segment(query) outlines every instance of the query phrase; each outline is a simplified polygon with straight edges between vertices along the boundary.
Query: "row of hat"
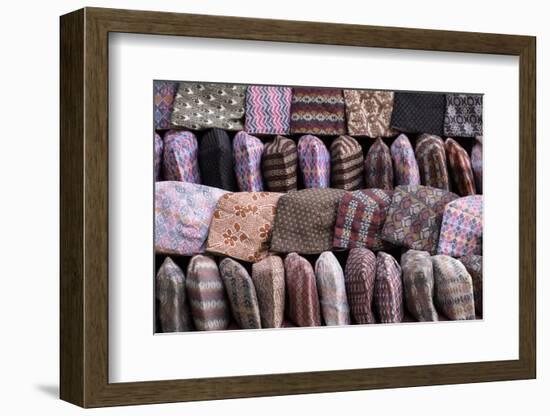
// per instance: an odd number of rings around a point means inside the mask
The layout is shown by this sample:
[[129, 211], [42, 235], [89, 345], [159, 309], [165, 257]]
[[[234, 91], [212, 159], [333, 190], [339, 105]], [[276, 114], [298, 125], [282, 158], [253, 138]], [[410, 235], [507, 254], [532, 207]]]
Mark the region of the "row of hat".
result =
[[482, 94], [403, 92], [312, 87], [297, 87], [165, 81], [154, 81], [154, 120], [156, 129], [183, 128], [196, 130], [217, 127], [228, 130], [242, 130], [251, 134], [294, 134], [339, 135], [347, 134], [377, 138], [395, 136], [398, 132], [419, 133], [428, 133], [447, 136], [472, 137], [482, 134]]
[[407, 308], [407, 320], [426, 321], [475, 319], [482, 314], [482, 256], [472, 255], [457, 259], [443, 255], [430, 256], [426, 251], [409, 250], [401, 256], [401, 265], [388, 253], [381, 251], [376, 255], [365, 247], [351, 250], [343, 268], [332, 252], [323, 252], [317, 259], [314, 266], [305, 258], [296, 253], [290, 253], [283, 259], [279, 256], [270, 256], [252, 266], [251, 273], [237, 261], [225, 257], [218, 263], [210, 256], [197, 255], [190, 259], [186, 273], [169, 257], [165, 259], [156, 275], [156, 288], [158, 332], [206, 331], [213, 330], [275, 328], [294, 326], [302, 327], [403, 322]]
[[348, 190], [367, 188], [393, 189], [394, 185], [425, 185], [447, 190], [452, 189], [462, 196], [482, 193], [482, 138], [478, 137], [474, 142], [470, 155], [456, 140], [449, 138], [444, 142], [441, 137], [430, 134], [422, 134], [418, 138], [414, 149], [407, 135], [401, 133], [389, 146], [380, 138], [373, 142], [364, 157], [362, 145], [355, 138], [345, 135], [334, 138], [328, 148], [322, 140], [312, 135], [302, 135], [296, 144], [291, 138], [276, 136], [272, 141], [265, 143], [258, 138], [243, 131], [237, 132], [233, 140], [225, 130], [215, 128], [205, 132], [199, 140], [192, 131], [170, 130], [162, 136], [155, 132], [155, 180], [169, 180], [203, 184], [231, 191], [255, 192], [259, 191], [286, 192], [302, 188], [334, 188]]

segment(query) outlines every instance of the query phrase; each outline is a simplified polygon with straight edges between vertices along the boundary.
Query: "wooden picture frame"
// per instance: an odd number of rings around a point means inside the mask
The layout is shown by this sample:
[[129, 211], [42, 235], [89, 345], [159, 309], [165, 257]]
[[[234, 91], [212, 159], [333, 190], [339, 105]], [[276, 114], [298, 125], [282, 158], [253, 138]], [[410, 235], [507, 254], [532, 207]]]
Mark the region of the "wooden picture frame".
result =
[[[62, 16], [60, 20], [61, 105], [60, 230], [60, 395], [62, 399], [83, 407], [92, 407], [327, 392], [536, 378], [536, 147], [535, 138], [536, 116], [536, 38], [523, 36], [305, 22], [92, 8], [86, 8]], [[520, 72], [519, 89], [520, 138], [519, 225], [519, 359], [515, 360], [298, 373], [127, 383], [109, 383], [108, 374], [108, 104], [108, 36], [110, 32], [287, 42], [511, 55], [519, 57]]]

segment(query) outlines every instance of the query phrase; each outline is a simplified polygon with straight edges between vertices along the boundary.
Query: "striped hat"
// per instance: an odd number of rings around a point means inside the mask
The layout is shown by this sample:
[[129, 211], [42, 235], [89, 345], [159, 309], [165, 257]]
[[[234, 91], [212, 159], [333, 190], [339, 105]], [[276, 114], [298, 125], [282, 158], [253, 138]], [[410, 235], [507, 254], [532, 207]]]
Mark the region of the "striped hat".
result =
[[328, 188], [330, 184], [330, 155], [324, 143], [317, 137], [310, 135], [304, 135], [299, 139], [297, 149], [300, 169], [303, 180], [303, 184], [305, 188]]
[[331, 164], [331, 187], [334, 188], [348, 190], [355, 190], [363, 187], [363, 166], [364, 160], [361, 146], [355, 139], [349, 136], [339, 136], [330, 144]]
[[246, 96], [245, 119], [245, 131], [252, 134], [285, 134], [289, 132], [290, 128], [290, 110], [292, 94], [292, 90], [290, 87], [270, 86], [262, 86], [256, 85], [247, 87]]
[[343, 93], [341, 89], [308, 87], [293, 88], [291, 108], [291, 118], [290, 125], [291, 133], [295, 134], [340, 135], [346, 133], [345, 108]]
[[404, 316], [403, 299], [403, 290], [401, 276], [401, 268], [396, 260], [390, 255], [381, 251], [377, 253], [376, 270], [376, 275], [374, 287], [374, 303], [380, 323], [394, 323], [401, 322]]
[[294, 324], [301, 327], [316, 326], [320, 326], [321, 322], [320, 307], [314, 271], [310, 263], [304, 258], [295, 253], [290, 253], [284, 261], [287, 297], [288, 301], [288, 307], [287, 312], [290, 319]]
[[482, 136], [478, 136], [474, 145], [473, 146], [471, 154], [471, 164], [473, 172], [477, 190], [478, 194], [482, 194], [482, 184], [483, 180], [482, 179], [483, 175], [482, 174], [483, 170], [482, 147]]
[[365, 180], [367, 188], [376, 188], [393, 190], [393, 183], [394, 177], [392, 159], [390, 151], [388, 147], [381, 138], [378, 138], [370, 148], [367, 153], [365, 160], [365, 167], [364, 171], [365, 175]]
[[459, 258], [460, 262], [464, 265], [466, 269], [472, 278], [473, 282], [473, 288], [475, 308], [476, 313], [481, 316], [483, 315], [483, 281], [482, 274], [483, 270], [482, 263], [482, 255], [470, 255]]
[[442, 189], [449, 191], [449, 179], [447, 169], [447, 164], [445, 151], [445, 147], [443, 141], [439, 136], [427, 134], [422, 134], [419, 138], [416, 145], [416, 158], [419, 168], [421, 183], [424, 185]]
[[170, 81], [154, 81], [154, 129], [166, 129], [170, 128], [170, 122], [173, 109], [173, 104], [179, 83]]
[[470, 160], [467, 151], [454, 140], [449, 137], [445, 142], [445, 147], [449, 163], [450, 171], [456, 191], [461, 196], [475, 195], [476, 193], [475, 182]]
[[254, 192], [263, 191], [263, 182], [261, 172], [261, 161], [264, 145], [261, 140], [240, 130], [235, 136], [233, 140], [233, 152], [235, 173], [239, 189], [244, 192]]
[[394, 135], [396, 133], [390, 126], [390, 120], [393, 108], [394, 93], [390, 91], [350, 90], [344, 90], [344, 96], [346, 107], [346, 113], [348, 133], [352, 135], [375, 137], [386, 137]]
[[409, 140], [405, 134], [400, 134], [391, 146], [391, 152], [395, 175], [395, 180], [397, 185], [420, 185], [420, 177], [419, 168], [414, 153], [413, 149]]
[[252, 265], [252, 280], [254, 284], [258, 300], [262, 326], [264, 328], [278, 328], [282, 327], [284, 317], [285, 297], [285, 277], [283, 261], [280, 256], [270, 256]]
[[233, 154], [231, 140], [228, 134], [223, 129], [214, 128], [206, 132], [201, 138], [199, 148], [199, 165], [201, 174], [202, 184], [234, 192], [237, 188], [233, 167]]
[[156, 276], [156, 287], [155, 292], [158, 303], [157, 316], [161, 328], [161, 332], [179, 332], [192, 330], [193, 326], [186, 291], [186, 283], [184, 274], [180, 267], [174, 263], [170, 257], [166, 257], [159, 270]]
[[404, 132], [415, 133], [429, 133], [439, 135], [443, 135], [443, 127], [446, 107], [445, 94], [418, 92], [396, 92], [394, 95], [394, 101], [391, 122], [391, 126], [396, 129]]
[[172, 181], [177, 181], [195, 183], [201, 183], [198, 160], [198, 143], [194, 134], [188, 131], [169, 130], [164, 137], [163, 164], [163, 175], [165, 180]]
[[163, 142], [161, 136], [155, 132], [154, 135], [154, 169], [155, 181], [159, 181], [161, 177], [161, 168], [163, 152]]
[[317, 260], [315, 266], [315, 273], [320, 300], [320, 304], [323, 318], [326, 325], [350, 325], [350, 310], [348, 304], [343, 270], [334, 254], [330, 251], [326, 251], [321, 254]]
[[262, 174], [268, 190], [272, 192], [287, 192], [297, 189], [297, 171], [298, 157], [296, 144], [291, 139], [281, 136], [277, 136], [274, 141], [265, 145], [262, 157]]
[[377, 323], [372, 309], [374, 293], [374, 287], [376, 276], [376, 258], [373, 252], [365, 248], [353, 248], [349, 253], [345, 268], [345, 285], [352, 317], [355, 323], [362, 324], [368, 324]]
[[401, 257], [402, 274], [404, 290], [404, 295], [407, 308], [411, 315], [418, 321], [438, 321], [438, 314], [433, 302], [434, 294], [434, 279], [432, 261], [429, 253], [425, 251], [408, 250]]
[[230, 320], [230, 309], [226, 298], [224, 286], [216, 263], [211, 257], [200, 255], [195, 255], [191, 260], [188, 266], [187, 271], [186, 288], [194, 323], [197, 330], [201, 331], [218, 330], [224, 330], [228, 327]]

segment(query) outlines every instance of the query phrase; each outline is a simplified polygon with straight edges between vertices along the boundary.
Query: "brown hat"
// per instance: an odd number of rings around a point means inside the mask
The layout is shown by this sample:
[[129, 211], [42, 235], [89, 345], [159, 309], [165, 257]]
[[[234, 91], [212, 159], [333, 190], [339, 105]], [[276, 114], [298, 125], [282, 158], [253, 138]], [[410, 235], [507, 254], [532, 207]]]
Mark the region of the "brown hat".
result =
[[279, 328], [283, 325], [285, 300], [285, 278], [283, 260], [278, 256], [270, 256], [252, 265], [252, 280], [255, 287], [259, 305], [262, 325], [263, 328]]
[[265, 145], [261, 162], [263, 178], [269, 191], [276, 192], [286, 192], [297, 189], [297, 171], [298, 157], [296, 143], [292, 140], [282, 136], [277, 136], [274, 141]]
[[330, 145], [331, 161], [331, 184], [332, 188], [348, 190], [356, 190], [362, 188], [363, 184], [363, 162], [364, 160], [361, 145], [353, 138], [346, 135], [337, 137]]

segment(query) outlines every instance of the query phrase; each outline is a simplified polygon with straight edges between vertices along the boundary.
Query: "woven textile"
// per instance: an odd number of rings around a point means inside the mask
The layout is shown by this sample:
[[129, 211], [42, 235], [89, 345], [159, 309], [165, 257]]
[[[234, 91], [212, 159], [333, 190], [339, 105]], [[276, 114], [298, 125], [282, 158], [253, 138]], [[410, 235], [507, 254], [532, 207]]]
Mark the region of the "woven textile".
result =
[[187, 255], [192, 255], [204, 252], [205, 245], [212, 216], [218, 199], [227, 192], [215, 188], [183, 182], [166, 181], [155, 183], [155, 249], [156, 253]]
[[286, 288], [288, 303], [287, 314], [291, 321], [296, 325], [301, 327], [316, 326], [320, 326], [321, 322], [320, 307], [315, 275], [311, 264], [304, 258], [295, 253], [290, 253], [285, 259], [284, 264], [285, 270]]
[[365, 175], [365, 180], [367, 188], [376, 188], [393, 190], [393, 180], [394, 180], [392, 159], [390, 151], [387, 145], [379, 137], [370, 148], [367, 153], [365, 160], [365, 167], [364, 171]]
[[199, 146], [199, 164], [202, 182], [205, 185], [223, 189], [234, 192], [237, 188], [233, 166], [233, 153], [231, 140], [228, 134], [222, 129], [215, 128], [208, 131], [202, 136]]
[[392, 199], [393, 191], [374, 188], [345, 193], [339, 202], [337, 217], [335, 225], [333, 247], [344, 248], [367, 247], [373, 250], [380, 250], [389, 247], [391, 244], [384, 242], [381, 238], [381, 233]]
[[155, 132], [154, 135], [154, 169], [155, 181], [159, 181], [161, 177], [161, 168], [163, 152], [163, 142], [161, 136]]
[[240, 130], [235, 136], [233, 140], [233, 152], [235, 173], [239, 189], [244, 192], [254, 192], [263, 191], [263, 181], [261, 171], [261, 161], [264, 145], [261, 140]]
[[278, 328], [282, 327], [284, 318], [285, 296], [285, 278], [284, 265], [280, 256], [270, 256], [252, 265], [252, 280], [254, 284], [258, 300], [262, 326], [264, 328]]
[[160, 325], [161, 332], [177, 332], [188, 331], [193, 329], [191, 316], [185, 286], [186, 282], [184, 273], [168, 256], [161, 266], [156, 276], [156, 293], [158, 318]]
[[155, 81], [153, 85], [154, 89], [154, 125], [155, 129], [166, 129], [170, 128], [170, 123], [174, 99], [178, 86], [178, 82], [164, 81]]
[[353, 248], [349, 253], [345, 268], [345, 282], [347, 295], [352, 317], [355, 323], [362, 324], [368, 324], [377, 323], [373, 311], [374, 286], [376, 275], [376, 258], [373, 252], [365, 248]]
[[218, 330], [223, 330], [228, 327], [230, 320], [230, 309], [226, 298], [224, 286], [216, 263], [211, 257], [200, 255], [196, 255], [191, 260], [187, 268], [186, 288], [193, 319], [196, 329], [201, 331]]
[[346, 107], [347, 129], [349, 135], [367, 136], [375, 138], [378, 137], [388, 137], [397, 133], [390, 127], [390, 121], [393, 108], [394, 93], [389, 91], [346, 90], [343, 91]]
[[471, 157], [471, 164], [476, 186], [477, 193], [482, 194], [483, 172], [482, 144], [482, 136], [478, 136], [476, 139], [476, 142], [472, 148]]
[[349, 136], [340, 136], [332, 142], [330, 146], [331, 162], [331, 187], [334, 188], [348, 190], [355, 190], [363, 187], [363, 180], [364, 160], [361, 146], [356, 140]]
[[447, 203], [459, 197], [451, 192], [419, 185], [417, 186], [399, 186], [395, 189], [382, 232], [382, 239], [397, 245], [417, 250], [424, 250], [432, 253], [436, 251], [444, 208]]
[[401, 267], [392, 256], [384, 252], [380, 251], [377, 255], [376, 277], [374, 288], [374, 303], [380, 323], [394, 323], [401, 322], [404, 316], [403, 299], [403, 287], [401, 277]]
[[449, 163], [450, 173], [457, 192], [461, 196], [473, 195], [476, 193], [475, 182], [470, 160], [468, 154], [464, 148], [454, 140], [449, 137], [445, 142], [445, 147]]
[[330, 326], [335, 325], [350, 325], [350, 311], [347, 299], [345, 283], [343, 270], [334, 254], [330, 251], [326, 251], [321, 254], [317, 260], [315, 266], [315, 274], [317, 283], [317, 287], [320, 298], [320, 303], [323, 319], [326, 325]]
[[439, 136], [424, 134], [418, 138], [415, 151], [416, 159], [419, 169], [421, 184], [427, 186], [443, 189], [449, 191], [449, 178], [447, 168], [447, 163], [444, 142]]
[[213, 214], [207, 241], [207, 251], [218, 254], [229, 256], [246, 261], [255, 262], [267, 256], [276, 209], [277, 202], [282, 194], [263, 192], [226, 193], [218, 200], [216, 208]]
[[392, 155], [395, 178], [396, 185], [420, 185], [420, 179], [419, 168], [415, 156], [414, 151], [409, 140], [406, 135], [402, 134], [391, 144], [391, 155]]
[[483, 259], [481, 255], [470, 255], [459, 258], [460, 262], [464, 265], [466, 269], [472, 278], [473, 284], [473, 289], [475, 309], [476, 313], [481, 316], [483, 315], [483, 282], [482, 273], [483, 269], [482, 264], [482, 259]]
[[340, 135], [346, 133], [345, 112], [345, 106], [343, 94], [341, 89], [321, 88], [312, 88], [301, 87], [293, 89], [290, 128], [292, 133], [323, 135]]
[[433, 302], [434, 294], [434, 284], [433, 267], [430, 255], [427, 251], [408, 250], [401, 256], [402, 275], [403, 281], [405, 302], [408, 310], [413, 317], [419, 321], [438, 321], [438, 314]]
[[245, 130], [249, 133], [256, 134], [285, 134], [289, 132], [290, 126], [290, 110], [292, 94], [292, 90], [290, 87], [268, 86], [248, 86], [246, 94]]
[[163, 164], [163, 176], [166, 181], [177, 181], [195, 183], [201, 183], [198, 160], [198, 143], [194, 134], [187, 131], [170, 130], [165, 134], [164, 139]]
[[286, 192], [297, 189], [297, 171], [298, 157], [296, 144], [292, 140], [282, 136], [277, 136], [274, 141], [265, 145], [262, 157], [262, 173], [267, 189], [272, 192]]
[[323, 142], [317, 137], [310, 135], [305, 135], [299, 139], [297, 147], [300, 170], [303, 178], [303, 184], [305, 188], [328, 188], [330, 184], [330, 154]]
[[316, 254], [332, 249], [334, 228], [339, 200], [344, 195], [345, 191], [333, 189], [306, 189], [285, 194], [279, 199], [274, 224], [271, 245], [271, 251], [284, 253], [295, 252], [306, 254]]
[[251, 277], [243, 266], [234, 260], [225, 257], [220, 263], [219, 267], [220, 273], [224, 283], [232, 314], [234, 319], [240, 328], [245, 329], [256, 329], [261, 328], [261, 324], [259, 308], [256, 292]]
[[391, 120], [391, 126], [396, 129], [404, 132], [417, 133], [428, 133], [442, 136], [446, 105], [445, 94], [427, 93], [414, 93], [396, 92], [394, 96], [394, 105]]
[[446, 136], [469, 137], [473, 137], [483, 134], [483, 122], [482, 118], [483, 96], [479, 94], [446, 94], [446, 111], [444, 121], [444, 133]]
[[171, 119], [172, 126], [183, 127], [196, 130], [216, 127], [228, 130], [243, 130], [244, 107], [246, 86], [221, 84], [204, 84], [188, 82], [180, 82], [174, 102], [174, 106]]

